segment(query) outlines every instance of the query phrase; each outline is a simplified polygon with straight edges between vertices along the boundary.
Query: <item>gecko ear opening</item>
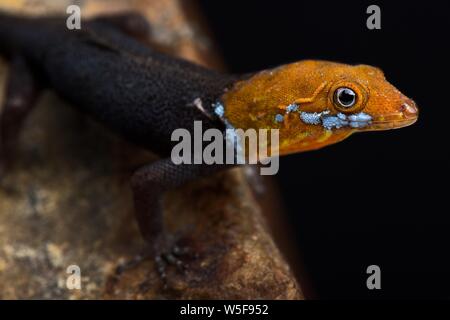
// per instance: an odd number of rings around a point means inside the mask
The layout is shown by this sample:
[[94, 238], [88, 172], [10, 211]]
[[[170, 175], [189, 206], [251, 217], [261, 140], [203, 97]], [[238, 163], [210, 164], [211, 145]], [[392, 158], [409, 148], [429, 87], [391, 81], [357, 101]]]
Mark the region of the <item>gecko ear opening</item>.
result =
[[356, 112], [361, 111], [364, 107], [367, 101], [368, 95], [367, 90], [362, 86], [354, 82], [346, 81], [342, 81], [337, 83], [332, 86], [329, 92], [329, 101], [333, 108], [340, 112], [347, 114]]

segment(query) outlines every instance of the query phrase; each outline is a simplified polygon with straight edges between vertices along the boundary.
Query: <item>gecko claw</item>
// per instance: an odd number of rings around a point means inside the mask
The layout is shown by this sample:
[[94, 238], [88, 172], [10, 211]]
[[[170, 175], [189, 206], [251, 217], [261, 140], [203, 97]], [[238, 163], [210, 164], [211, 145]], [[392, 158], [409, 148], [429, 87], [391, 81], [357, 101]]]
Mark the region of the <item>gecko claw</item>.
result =
[[[153, 246], [143, 251], [143, 253], [137, 255], [130, 260], [118, 266], [115, 271], [115, 278], [118, 279], [127, 271], [136, 268], [141, 263], [147, 260], [153, 259], [154, 263], [154, 267], [163, 285], [164, 290], [168, 288], [168, 279], [167, 268], [171, 265], [175, 266], [178, 272], [185, 274], [188, 269], [186, 265], [181, 259], [181, 257], [186, 255], [191, 252], [190, 248], [177, 246], [174, 242], [165, 238], [158, 241], [157, 240]], [[147, 291], [150, 285], [149, 280], [145, 280], [139, 285], [140, 291]]]
[[[164, 252], [162, 251], [158, 254], [154, 256], [155, 269], [158, 275], [162, 282], [163, 286], [163, 290], [167, 290], [169, 288], [167, 272], [166, 272], [168, 265], [174, 265], [178, 271], [184, 273], [187, 271], [187, 267], [178, 257], [185, 254], [189, 252], [188, 248], [181, 248], [175, 245], [174, 245], [171, 252]], [[151, 280], [144, 280], [139, 286], [139, 291], [143, 293], [147, 292], [151, 287]]]
[[164, 272], [168, 265], [172, 265], [176, 267], [178, 271], [182, 272], [186, 272], [187, 268], [185, 264], [180, 258], [186, 255], [190, 252], [189, 248], [185, 247], [180, 247], [175, 244], [174, 245], [164, 246], [159, 250], [159, 254], [155, 258], [155, 263], [157, 264], [160, 275]]

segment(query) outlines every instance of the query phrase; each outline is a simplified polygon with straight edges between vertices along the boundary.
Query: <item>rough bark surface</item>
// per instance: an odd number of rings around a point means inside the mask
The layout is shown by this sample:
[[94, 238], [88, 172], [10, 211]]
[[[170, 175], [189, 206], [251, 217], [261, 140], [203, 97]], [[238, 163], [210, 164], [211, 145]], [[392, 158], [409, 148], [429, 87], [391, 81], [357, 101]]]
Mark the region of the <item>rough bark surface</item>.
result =
[[[196, 254], [188, 254], [185, 259], [188, 268], [184, 274], [170, 267], [168, 273], [168, 288], [164, 289], [151, 261], [144, 262], [119, 278], [113, 277], [115, 267], [140, 252], [144, 245], [139, 235], [134, 219], [129, 177], [133, 169], [151, 160], [151, 155], [130, 145], [72, 109], [49, 92], [45, 95], [26, 123], [21, 137], [16, 164], [0, 182], [0, 298], [5, 299], [178, 299], [299, 299], [304, 298], [297, 283], [269, 233], [260, 209], [241, 170], [234, 170], [190, 184], [167, 195], [165, 208], [167, 223]], [[214, 56], [207, 36], [189, 19], [182, 1], [168, 0], [110, 1], [93, 0], [74, 2], [81, 5], [85, 16], [136, 8], [153, 23], [155, 39], [184, 57], [205, 64], [212, 65]], [[70, 1], [4, 1], [0, 2], [0, 9], [37, 14], [53, 12], [63, 14]], [[69, 265], [77, 265], [81, 268], [82, 290], [69, 290], [66, 285]], [[0, 65], [0, 86], [4, 88], [7, 66], [3, 61]]]

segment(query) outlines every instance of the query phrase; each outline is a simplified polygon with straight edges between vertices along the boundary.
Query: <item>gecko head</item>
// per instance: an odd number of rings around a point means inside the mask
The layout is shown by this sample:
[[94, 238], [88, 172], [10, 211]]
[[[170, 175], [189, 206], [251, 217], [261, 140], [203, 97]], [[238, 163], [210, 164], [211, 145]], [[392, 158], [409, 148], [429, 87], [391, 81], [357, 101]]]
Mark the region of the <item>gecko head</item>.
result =
[[306, 60], [257, 73], [250, 78], [236, 83], [222, 98], [225, 107], [224, 115], [234, 127], [245, 129], [252, 128], [279, 129], [280, 136], [279, 153], [284, 154], [316, 149], [341, 141], [355, 132], [393, 129], [412, 125], [418, 119], [418, 110], [414, 102], [404, 95], [385, 79], [383, 72], [379, 69], [368, 65], [349, 65], [324, 61]]
[[332, 113], [339, 115], [348, 122], [347, 126], [342, 126], [349, 130], [354, 129], [354, 131], [365, 131], [384, 130], [401, 128], [412, 124], [416, 122], [418, 118], [418, 110], [414, 101], [407, 97], [386, 80], [383, 72], [378, 68], [366, 65], [349, 66], [345, 65], [340, 65], [332, 68], [337, 76], [330, 84], [327, 94], [328, 98], [327, 104]]

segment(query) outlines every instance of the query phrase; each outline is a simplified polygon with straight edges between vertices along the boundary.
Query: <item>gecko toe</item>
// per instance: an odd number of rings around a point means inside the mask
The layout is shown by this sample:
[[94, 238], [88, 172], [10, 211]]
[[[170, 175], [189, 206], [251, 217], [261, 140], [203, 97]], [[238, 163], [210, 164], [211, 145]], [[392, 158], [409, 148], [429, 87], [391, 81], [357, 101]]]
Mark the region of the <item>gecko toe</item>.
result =
[[[126, 272], [137, 267], [140, 264], [145, 261], [152, 260], [154, 261], [154, 270], [148, 272], [156, 272], [156, 273], [161, 281], [164, 289], [168, 289], [169, 285], [168, 273], [168, 269], [172, 266], [176, 268], [177, 272], [184, 274], [187, 272], [188, 268], [186, 264], [182, 259], [185, 256], [191, 253], [190, 248], [177, 245], [175, 240], [171, 237], [159, 239], [151, 247], [147, 247], [143, 252], [135, 256], [131, 259], [117, 266], [113, 278], [117, 281]], [[147, 291], [151, 283], [150, 278], [143, 281], [139, 286], [139, 290], [143, 292]]]
[[167, 280], [167, 275], [166, 271], [169, 266], [175, 266], [178, 271], [183, 273], [187, 271], [187, 266], [185, 262], [181, 259], [192, 251], [187, 247], [181, 247], [175, 244], [171, 245], [160, 248], [159, 253], [155, 257], [155, 266], [162, 281]]

